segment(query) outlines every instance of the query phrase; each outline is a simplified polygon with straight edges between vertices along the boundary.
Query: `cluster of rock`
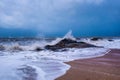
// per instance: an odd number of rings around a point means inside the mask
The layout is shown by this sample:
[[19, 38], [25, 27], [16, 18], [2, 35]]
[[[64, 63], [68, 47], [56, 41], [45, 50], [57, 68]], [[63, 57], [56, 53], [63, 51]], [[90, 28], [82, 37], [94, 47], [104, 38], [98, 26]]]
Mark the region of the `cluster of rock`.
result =
[[75, 40], [68, 39], [65, 39], [61, 40], [61, 41], [54, 45], [46, 45], [45, 48], [46, 49], [54, 51], [65, 48], [84, 48], [93, 47], [97, 47], [94, 45], [83, 42], [78, 42]]
[[[58, 51], [63, 49], [74, 48], [86, 48], [93, 47], [97, 47], [99, 46], [95, 46], [95, 45], [84, 42], [80, 41], [82, 42], [79, 42], [76, 40], [77, 39], [72, 36], [72, 31], [69, 31], [65, 36], [58, 41], [57, 42], [57, 43], [49, 45], [51, 44], [49, 44], [44, 47], [45, 48], [37, 47], [33, 50], [36, 51], [40, 51], [45, 50]], [[18, 45], [20, 44], [18, 44], [16, 45], [11, 48], [10, 49], [10, 50], [15, 51], [23, 51], [24, 49], [23, 48]], [[93, 41], [96, 41], [101, 40], [103, 39], [99, 37], [95, 37], [90, 39]], [[0, 50], [5, 50], [5, 47], [1, 45], [0, 48]], [[111, 41], [113, 40], [108, 40]]]
[[[89, 40], [94, 41], [103, 40], [103, 38], [99, 37], [94, 37]], [[106, 39], [111, 42], [115, 40], [112, 39]]]

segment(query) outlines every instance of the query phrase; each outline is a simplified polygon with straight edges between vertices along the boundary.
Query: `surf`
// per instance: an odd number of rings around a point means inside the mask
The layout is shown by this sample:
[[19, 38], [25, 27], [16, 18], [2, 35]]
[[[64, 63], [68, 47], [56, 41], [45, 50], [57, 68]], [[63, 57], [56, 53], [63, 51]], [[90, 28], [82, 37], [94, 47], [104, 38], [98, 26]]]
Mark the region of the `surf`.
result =
[[[76, 42], [80, 42], [80, 41], [96, 45], [95, 42], [100, 44], [101, 41], [93, 41], [90, 39], [82, 39], [78, 40], [72, 35], [72, 31], [69, 31], [64, 37], [60, 38], [55, 38], [57, 39], [46, 41], [48, 40], [36, 40], [26, 41], [28, 40], [18, 42], [14, 41], [16, 42], [11, 41], [11, 43], [1, 43], [0, 46], [0, 64], [2, 64], [0, 68], [0, 79], [3, 80], [23, 80], [25, 79], [30, 80], [28, 79], [37, 80], [54, 80], [59, 77], [63, 75], [72, 67], [64, 62], [67, 62], [80, 59], [86, 59], [91, 58], [98, 57], [106, 55], [109, 51], [109, 48], [104, 46], [100, 48], [100, 47], [79, 48], [66, 48], [65, 50], [61, 50], [61, 49], [56, 51], [45, 49], [45, 46], [48, 45], [55, 45], [62, 41], [62, 40], [66, 39], [70, 40], [69, 39]], [[119, 39], [114, 40], [113, 42], [116, 42], [116, 45], [119, 41]], [[39, 51], [36, 51], [36, 47], [37, 48], [43, 49]], [[99, 45], [97, 46], [102, 46], [100, 45]], [[111, 43], [112, 45], [112, 42]], [[30, 76], [31, 75], [33, 76]]]

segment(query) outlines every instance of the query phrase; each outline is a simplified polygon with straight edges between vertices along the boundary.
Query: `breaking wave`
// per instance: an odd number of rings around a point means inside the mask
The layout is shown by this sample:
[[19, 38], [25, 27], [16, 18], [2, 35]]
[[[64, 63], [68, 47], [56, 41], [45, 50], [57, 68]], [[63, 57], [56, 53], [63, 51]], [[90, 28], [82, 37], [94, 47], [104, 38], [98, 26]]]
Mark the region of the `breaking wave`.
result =
[[30, 40], [28, 44], [27, 41], [21, 41], [21, 43], [19, 42], [13, 42], [9, 44], [6, 42], [6, 44], [4, 43], [3, 45], [1, 42], [0, 46], [0, 50], [3, 51], [3, 50], [6, 51], [35, 51], [37, 49], [45, 49], [43, 48], [47, 45], [54, 45], [61, 41], [61, 40], [66, 39], [76, 40], [77, 39], [72, 36], [72, 31], [70, 31], [62, 38], [58, 38], [52, 41], [44, 40], [36, 41], [38, 40], [35, 41], [31, 40], [31, 42]]

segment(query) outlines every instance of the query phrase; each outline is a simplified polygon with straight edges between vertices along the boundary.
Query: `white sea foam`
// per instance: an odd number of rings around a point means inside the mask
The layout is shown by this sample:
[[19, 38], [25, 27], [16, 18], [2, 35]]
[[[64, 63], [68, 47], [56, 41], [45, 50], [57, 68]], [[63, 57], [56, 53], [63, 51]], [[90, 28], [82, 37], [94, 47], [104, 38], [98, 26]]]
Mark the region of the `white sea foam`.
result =
[[119, 38], [117, 39], [110, 39], [113, 41], [109, 41], [109, 39], [102, 39], [95, 41], [93, 41], [88, 38], [89, 39], [83, 39], [82, 41], [92, 44], [98, 46], [102, 46], [106, 48], [119, 49], [120, 49], [120, 39]]
[[88, 58], [97, 57], [105, 55], [105, 54], [108, 50], [109, 49], [99, 48], [85, 48], [83, 49], [69, 49], [68, 51], [60, 52], [56, 52], [45, 50], [40, 52], [28, 51], [16, 52], [12, 52], [12, 55], [8, 55], [11, 52], [4, 52], [2, 53], [7, 55], [2, 56], [0, 56], [0, 64], [2, 64], [0, 68], [0, 79], [3, 80], [20, 80], [26, 75], [22, 75], [18, 74], [20, 75], [16, 74], [19, 73], [19, 70], [17, 70], [20, 66], [27, 65], [25, 66], [30, 66], [35, 69], [35, 73], [37, 73], [37, 78], [35, 79], [40, 80], [52, 80], [56, 79], [56, 78], [61, 76], [66, 73], [66, 71], [71, 67], [63, 62], [66, 62], [78, 59], [83, 59]]
[[[37, 48], [41, 48], [42, 49], [49, 43], [47, 41], [43, 40], [41, 41], [37, 42], [39, 41], [37, 41], [33, 43], [25, 45], [22, 45], [16, 42], [15, 43], [7, 44], [1, 44], [2, 46], [3, 49], [4, 47], [4, 51], [32, 51], [36, 49]], [[24, 42], [23, 41], [23, 43], [24, 43]]]

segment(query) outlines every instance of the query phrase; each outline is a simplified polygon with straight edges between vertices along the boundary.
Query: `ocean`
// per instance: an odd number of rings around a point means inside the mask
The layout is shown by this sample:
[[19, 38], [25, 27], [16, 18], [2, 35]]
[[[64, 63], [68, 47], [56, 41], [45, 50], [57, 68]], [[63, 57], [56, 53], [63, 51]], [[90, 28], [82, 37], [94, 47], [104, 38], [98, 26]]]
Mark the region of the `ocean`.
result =
[[[0, 39], [0, 76], [0, 80], [54, 80], [59, 77], [63, 75], [69, 70], [71, 66], [65, 63], [66, 62], [72, 61], [74, 60], [91, 58], [103, 56], [109, 52], [111, 48], [112, 49], [120, 49], [120, 38], [113, 38], [109, 39], [105, 38], [95, 41], [93, 41], [89, 38], [85, 38], [77, 39], [72, 36], [71, 33], [69, 33], [62, 38], [50, 39], [52, 38], [46, 39], [48, 38], [4, 38]], [[80, 42], [80, 41], [96, 45], [97, 46], [104, 46], [100, 48], [96, 47], [84, 48], [67, 48], [67, 50], [59, 51], [54, 51], [45, 49], [43, 48], [47, 45], [54, 45], [63, 39], [64, 39], [67, 38]], [[36, 48], [41, 48], [40, 52], [36, 50]]]

